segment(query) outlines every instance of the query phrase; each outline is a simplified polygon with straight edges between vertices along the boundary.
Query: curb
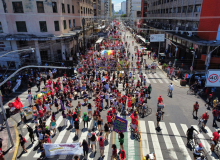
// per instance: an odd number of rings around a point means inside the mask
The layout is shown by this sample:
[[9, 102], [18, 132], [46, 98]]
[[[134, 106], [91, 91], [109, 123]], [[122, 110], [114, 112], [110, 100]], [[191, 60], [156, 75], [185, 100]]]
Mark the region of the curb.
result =
[[16, 141], [15, 150], [13, 155], [12, 160], [16, 160], [17, 155], [19, 146], [19, 137], [18, 130], [16, 125], [16, 121], [14, 119], [10, 118], [13, 122], [14, 120], [14, 125], [15, 123], [14, 127], [16, 135]]

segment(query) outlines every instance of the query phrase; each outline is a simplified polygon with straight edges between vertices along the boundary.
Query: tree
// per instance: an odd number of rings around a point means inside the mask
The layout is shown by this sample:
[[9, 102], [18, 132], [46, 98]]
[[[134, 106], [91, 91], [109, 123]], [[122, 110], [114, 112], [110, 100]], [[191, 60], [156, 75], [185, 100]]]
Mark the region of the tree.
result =
[[127, 15], [126, 14], [122, 14], [121, 17], [127, 17]]

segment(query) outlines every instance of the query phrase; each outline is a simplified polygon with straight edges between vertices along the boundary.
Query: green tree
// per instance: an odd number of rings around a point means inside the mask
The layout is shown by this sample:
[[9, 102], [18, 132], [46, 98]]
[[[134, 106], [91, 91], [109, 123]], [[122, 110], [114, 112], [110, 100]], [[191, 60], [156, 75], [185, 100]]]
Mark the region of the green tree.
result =
[[121, 17], [127, 17], [127, 15], [126, 14], [122, 14]]

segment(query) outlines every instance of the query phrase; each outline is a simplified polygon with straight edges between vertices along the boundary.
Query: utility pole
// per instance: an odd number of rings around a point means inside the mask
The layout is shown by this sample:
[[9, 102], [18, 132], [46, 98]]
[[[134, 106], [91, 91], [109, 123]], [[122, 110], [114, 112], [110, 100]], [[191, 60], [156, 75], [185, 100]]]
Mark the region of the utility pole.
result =
[[6, 126], [9, 138], [12, 146], [14, 146], [14, 142], [13, 142], [12, 138], [9, 127], [6, 117], [5, 111], [3, 106], [2, 97], [0, 97], [0, 103], [3, 115], [3, 117], [5, 121]]
[[83, 50], [83, 55], [85, 55], [85, 47], [86, 49], [85, 42], [85, 18], [82, 19], [83, 31], [83, 45], [84, 43]]

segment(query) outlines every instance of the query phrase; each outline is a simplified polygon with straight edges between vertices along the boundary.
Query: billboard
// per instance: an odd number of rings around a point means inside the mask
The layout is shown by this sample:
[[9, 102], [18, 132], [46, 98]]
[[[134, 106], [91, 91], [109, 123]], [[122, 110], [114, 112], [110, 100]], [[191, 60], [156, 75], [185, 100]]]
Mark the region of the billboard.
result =
[[208, 70], [206, 77], [206, 81], [205, 86], [208, 87], [220, 87], [220, 70], [218, 69], [211, 69], [213, 70]]
[[150, 42], [164, 42], [165, 38], [165, 34], [151, 34], [150, 37]]

